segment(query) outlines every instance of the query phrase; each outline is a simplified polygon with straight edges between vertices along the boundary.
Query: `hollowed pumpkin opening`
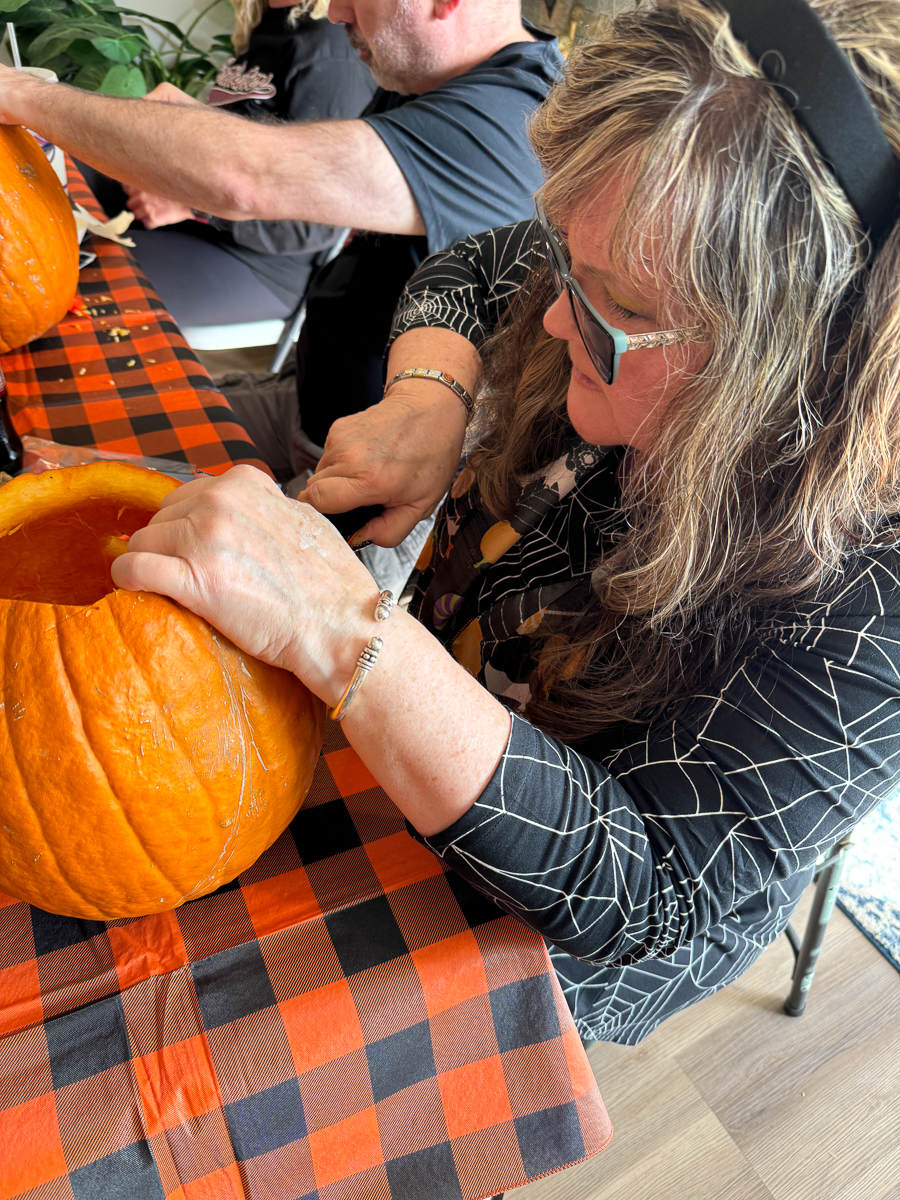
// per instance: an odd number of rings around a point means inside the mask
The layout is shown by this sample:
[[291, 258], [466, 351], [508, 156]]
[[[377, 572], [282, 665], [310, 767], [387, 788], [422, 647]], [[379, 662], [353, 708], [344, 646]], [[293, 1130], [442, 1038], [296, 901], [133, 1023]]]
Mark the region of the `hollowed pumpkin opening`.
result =
[[115, 589], [109, 569], [116, 556], [126, 549], [129, 536], [149, 523], [165, 496], [179, 484], [166, 476], [124, 464], [103, 462], [35, 476], [21, 476], [0, 493], [0, 554], [3, 560], [0, 575], [0, 598], [61, 605], [90, 606]]

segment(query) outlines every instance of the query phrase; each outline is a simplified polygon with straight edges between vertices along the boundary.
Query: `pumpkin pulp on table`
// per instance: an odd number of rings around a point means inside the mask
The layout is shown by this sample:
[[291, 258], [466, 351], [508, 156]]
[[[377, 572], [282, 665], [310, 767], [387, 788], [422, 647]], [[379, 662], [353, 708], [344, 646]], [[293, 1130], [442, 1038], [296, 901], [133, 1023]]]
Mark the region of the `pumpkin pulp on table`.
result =
[[0, 489], [0, 891], [55, 913], [92, 919], [139, 916], [164, 911], [212, 891], [247, 868], [286, 828], [307, 793], [321, 744], [325, 708], [293, 675], [248, 657], [201, 619], [164, 597], [113, 589], [109, 565], [131, 534], [147, 523], [176, 482], [160, 474], [119, 463], [96, 463], [17, 478]]

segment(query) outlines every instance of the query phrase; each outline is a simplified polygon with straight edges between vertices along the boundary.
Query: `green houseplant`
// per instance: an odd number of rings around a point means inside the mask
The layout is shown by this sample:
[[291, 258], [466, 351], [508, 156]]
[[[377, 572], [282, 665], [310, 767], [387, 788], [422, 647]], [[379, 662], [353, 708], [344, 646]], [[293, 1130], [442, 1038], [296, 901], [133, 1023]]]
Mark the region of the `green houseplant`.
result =
[[[14, 22], [23, 63], [53, 69], [61, 80], [82, 88], [119, 96], [141, 96], [161, 82], [168, 81], [194, 96], [214, 77], [223, 59], [233, 53], [230, 36], [218, 34], [204, 51], [191, 40], [198, 23], [207, 12], [227, 0], [212, 0], [184, 32], [175, 23], [115, 4], [115, 0], [0, 0], [0, 20]], [[159, 36], [154, 40], [149, 36], [148, 27]], [[161, 40], [166, 44], [161, 50], [156, 42]]]

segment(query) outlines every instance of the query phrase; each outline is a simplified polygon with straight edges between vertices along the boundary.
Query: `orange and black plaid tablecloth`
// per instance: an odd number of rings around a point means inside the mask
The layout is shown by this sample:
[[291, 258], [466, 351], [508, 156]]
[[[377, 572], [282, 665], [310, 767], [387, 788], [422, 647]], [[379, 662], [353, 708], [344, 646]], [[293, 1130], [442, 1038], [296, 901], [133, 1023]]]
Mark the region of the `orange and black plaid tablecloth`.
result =
[[612, 1133], [591, 1070], [540, 938], [467, 885], [409, 837], [399, 812], [331, 724], [309, 797], [287, 832], [236, 882], [165, 915], [103, 923], [57, 917], [0, 896], [0, 1196], [48, 1200], [451, 1200], [489, 1196], [598, 1153]]
[[[107, 450], [190, 463], [209, 473], [220, 473], [239, 461], [262, 467], [257, 451], [190, 348], [127, 248], [90, 235], [84, 245], [97, 254], [97, 261], [81, 271], [76, 308], [49, 334], [2, 358], [10, 395], [10, 409], [17, 432], [72, 446], [94, 446]], [[69, 159], [69, 190], [74, 200], [103, 219], [92, 196]]]

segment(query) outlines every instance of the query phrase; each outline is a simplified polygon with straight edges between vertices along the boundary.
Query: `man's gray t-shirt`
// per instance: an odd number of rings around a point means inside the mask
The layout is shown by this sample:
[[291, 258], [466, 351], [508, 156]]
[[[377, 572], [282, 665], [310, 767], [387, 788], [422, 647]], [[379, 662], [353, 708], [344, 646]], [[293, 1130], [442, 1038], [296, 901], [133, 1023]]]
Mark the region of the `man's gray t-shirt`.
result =
[[542, 173], [527, 138], [527, 123], [561, 72], [563, 60], [555, 40], [531, 30], [540, 40], [510, 44], [479, 65], [424, 95], [408, 98], [380, 91], [362, 118], [379, 134], [402, 171], [416, 201], [426, 229], [429, 254], [445, 248], [463, 237], [533, 215], [533, 195], [542, 183]]
[[424, 257], [468, 235], [531, 216], [534, 193], [544, 180], [526, 134], [529, 119], [560, 75], [564, 63], [555, 39], [528, 27], [537, 40], [512, 43], [463, 74], [421, 96], [403, 96], [379, 90], [363, 117], [386, 144], [409, 184], [425, 225], [425, 237], [357, 233], [342, 253], [315, 278], [310, 289], [306, 323], [298, 350], [298, 382], [302, 426], [313, 441], [322, 444], [333, 419], [378, 403], [383, 389], [382, 361], [393, 312], [407, 278]]

